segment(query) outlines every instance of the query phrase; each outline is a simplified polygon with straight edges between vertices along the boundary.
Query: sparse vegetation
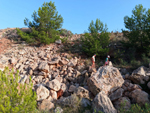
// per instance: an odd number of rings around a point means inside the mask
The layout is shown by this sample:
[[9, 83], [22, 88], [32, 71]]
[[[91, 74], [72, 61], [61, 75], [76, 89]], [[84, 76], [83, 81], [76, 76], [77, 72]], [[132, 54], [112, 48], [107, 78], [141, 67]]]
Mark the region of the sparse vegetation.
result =
[[91, 106], [88, 106], [84, 108], [85, 107], [81, 106], [80, 102], [81, 104], [81, 99], [83, 98], [79, 98], [76, 94], [72, 94], [70, 98], [67, 99], [69, 100], [65, 100], [64, 103], [60, 103], [65, 105], [61, 105], [62, 110], [63, 108], [63, 113], [82, 113], [86, 111], [84, 110], [88, 110], [91, 111], [91, 109], [92, 111]]
[[128, 110], [127, 110], [122, 107], [124, 106], [123, 104], [119, 110], [119, 113], [150, 113], [150, 105], [146, 103], [144, 107], [140, 107], [138, 104], [134, 104], [130, 106], [132, 107]]
[[[118, 67], [123, 68], [135, 69], [142, 65], [147, 66], [150, 61], [150, 50], [149, 52], [150, 47], [149, 42], [150, 44], [150, 29], [149, 25], [150, 21], [150, 9], [146, 10], [142, 5], [137, 5], [132, 12], [134, 14], [130, 17], [126, 16], [124, 19], [125, 26], [129, 31], [122, 30], [123, 33], [116, 32], [111, 34], [107, 32], [107, 26], [102, 23], [98, 18], [95, 23], [92, 20], [88, 29], [90, 32], [86, 32], [81, 38], [81, 40], [70, 41], [69, 39], [74, 34], [70, 31], [65, 29], [60, 29], [63, 22], [63, 18], [59, 15], [53, 2], [48, 2], [50, 3], [45, 3], [39, 8], [38, 12], [34, 12], [32, 16], [34, 21], [30, 22], [27, 18], [24, 21], [25, 25], [27, 25], [32, 32], [24, 32], [17, 28], [17, 34], [25, 41], [30, 44], [37, 44], [42, 43], [47, 44], [55, 42], [55, 40], [59, 39], [63, 42], [64, 48], [60, 48], [63, 50], [58, 50], [59, 53], [63, 52], [67, 52], [70, 54], [66, 58], [70, 60], [74, 57], [80, 55], [86, 56], [87, 59], [84, 59], [85, 69], [92, 65], [91, 58], [92, 55], [97, 54], [96, 61], [96, 67], [102, 66], [106, 59], [99, 59], [105, 57], [108, 53], [111, 57], [110, 60], [112, 61], [114, 66]], [[0, 71], [0, 112], [9, 112], [13, 113], [18, 112], [41, 112], [36, 109], [36, 94], [32, 90], [32, 84], [28, 85], [26, 84], [22, 85], [22, 84], [18, 85], [18, 73], [14, 73], [13, 71], [8, 71], [10, 70], [6, 68], [4, 72]], [[83, 113], [87, 109], [91, 112], [92, 108], [91, 106], [87, 106], [89, 108], [83, 108], [80, 104], [81, 99], [74, 94], [72, 94], [68, 101], [68, 104], [64, 106], [61, 106], [63, 110], [63, 113]], [[145, 107], [141, 107], [134, 103], [129, 110], [125, 110], [122, 106], [119, 110], [120, 113], [150, 113], [150, 105], [145, 103]], [[19, 45], [18, 48], [20, 50], [24, 48], [24, 45]], [[43, 112], [54, 112], [53, 108], [52, 111], [40, 111]], [[80, 86], [85, 86], [85, 84], [81, 82]], [[6, 31], [7, 34], [11, 34], [10, 31]], [[3, 33], [2, 37], [7, 35]], [[60, 35], [64, 37], [60, 39]], [[148, 89], [147, 85], [146, 88], [144, 90]], [[14, 32], [15, 30], [11, 31]], [[19, 91], [18, 86], [20, 89]]]

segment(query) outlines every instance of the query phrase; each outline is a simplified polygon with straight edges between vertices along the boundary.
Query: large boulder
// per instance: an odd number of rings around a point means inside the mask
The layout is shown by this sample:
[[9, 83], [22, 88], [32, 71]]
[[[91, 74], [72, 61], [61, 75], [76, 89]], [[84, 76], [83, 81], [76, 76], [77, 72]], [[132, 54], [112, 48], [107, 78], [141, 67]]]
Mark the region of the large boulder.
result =
[[73, 58], [69, 60], [71, 61], [67, 64], [69, 67], [75, 67], [76, 66], [78, 61], [77, 57], [76, 56], [73, 60]]
[[105, 92], [107, 94], [112, 92], [120, 87], [121, 87], [124, 82], [124, 80], [121, 75], [118, 69], [114, 67], [110, 66], [103, 66], [101, 67], [100, 67], [96, 73], [87, 80], [87, 83], [89, 88], [91, 92], [95, 95], [97, 94], [101, 91]]
[[130, 93], [130, 97], [133, 103], [136, 103], [140, 105], [140, 106], [144, 106], [146, 102], [147, 103], [149, 104], [150, 103], [149, 98], [148, 92], [147, 94], [146, 92], [139, 89], [137, 89], [135, 90]]
[[119, 99], [114, 102], [113, 103], [114, 107], [118, 110], [122, 107], [123, 109], [128, 110], [129, 110], [131, 106], [131, 102], [129, 98], [127, 97], [120, 97]]
[[143, 66], [140, 67], [132, 72], [131, 76], [129, 77], [134, 83], [139, 84], [144, 84], [146, 83], [144, 82], [149, 80], [149, 77], [146, 73], [148, 69], [149, 68], [147, 68]]
[[101, 92], [97, 94], [92, 103], [92, 106], [95, 111], [96, 109], [96, 113], [99, 113], [97, 112], [101, 111], [105, 113], [117, 113], [117, 112], [112, 103], [106, 94], [102, 92]]

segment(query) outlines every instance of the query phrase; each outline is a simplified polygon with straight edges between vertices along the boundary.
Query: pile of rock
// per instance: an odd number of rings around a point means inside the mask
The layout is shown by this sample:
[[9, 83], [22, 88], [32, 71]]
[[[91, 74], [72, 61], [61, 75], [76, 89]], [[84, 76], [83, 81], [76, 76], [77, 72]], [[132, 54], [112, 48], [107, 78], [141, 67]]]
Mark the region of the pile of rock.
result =
[[[142, 81], [149, 81], [149, 73], [148, 68], [141, 66], [130, 75], [126, 76], [124, 80], [121, 74], [117, 68], [111, 66], [107, 66], [105, 67], [100, 67], [96, 73], [88, 79], [88, 85], [89, 89], [95, 96], [94, 100], [92, 102], [93, 108], [97, 110], [98, 111], [102, 111], [106, 113], [116, 113], [121, 107], [123, 103], [124, 105], [124, 109], [128, 110], [131, 106], [131, 104], [135, 104], [136, 103], [141, 106], [145, 105], [145, 103], [150, 103], [149, 96], [149, 94], [144, 91], [142, 91], [142, 87], [136, 83], [139, 81], [139, 83], [146, 83]], [[150, 82], [147, 84], [149, 85], [150, 83]]]
[[[24, 45], [26, 44], [19, 45], [21, 44], [16, 44], [12, 45], [12, 49], [9, 50], [4, 54], [0, 56], [1, 58], [0, 62], [1, 66], [1, 70], [3, 70], [5, 66], [11, 65], [14, 69], [14, 71], [19, 70], [21, 79], [18, 81], [23, 84], [26, 83], [28, 84], [30, 81], [30, 76], [34, 85], [34, 90], [36, 91], [37, 95], [37, 100], [39, 104], [39, 109], [44, 109], [43, 105], [48, 101], [52, 102], [56, 100], [62, 96], [67, 97], [69, 96], [76, 91], [77, 88], [81, 85], [85, 87], [86, 88], [81, 88], [89, 92], [87, 89], [88, 85], [87, 87], [86, 81], [89, 75], [87, 70], [84, 70], [85, 66], [84, 64], [80, 65], [79, 59], [76, 57], [72, 57], [68, 54], [67, 53], [57, 54], [57, 50], [63, 46], [61, 45], [53, 44], [49, 45], [51, 46], [38, 48], [36, 47], [31, 47]], [[80, 90], [77, 90], [77, 94], [81, 96], [83, 94], [80, 94]], [[46, 101], [44, 100], [47, 99]], [[51, 104], [53, 103], [48, 103]]]
[[[22, 45], [18, 44], [14, 44], [11, 49], [4, 54], [0, 56], [1, 60], [0, 61], [0, 69], [3, 70], [5, 66], [11, 65], [15, 70], [19, 70], [21, 79], [18, 81], [23, 84], [31, 82], [29, 78], [31, 77], [32, 81], [34, 85], [33, 89], [37, 94], [37, 100], [39, 109], [43, 110], [46, 109], [50, 109], [54, 108], [54, 102], [60, 103], [65, 105], [69, 105], [70, 100], [76, 99], [70, 94], [76, 94], [77, 96], [82, 98], [81, 105], [85, 107], [88, 105], [92, 105], [94, 109], [98, 111], [100, 110], [106, 113], [116, 113], [120, 107], [122, 102], [126, 102], [125, 109], [129, 109], [132, 103], [137, 103], [142, 106], [146, 103], [150, 103], [148, 93], [144, 92], [138, 83], [143, 84], [147, 83], [149, 81], [150, 69], [145, 67], [140, 67], [136, 70], [130, 75], [124, 71], [125, 76], [121, 75], [120, 71], [116, 68], [112, 66], [104, 66], [100, 67], [97, 71], [89, 67], [89, 70], [85, 70], [86, 65], [85, 67], [84, 63], [80, 63], [80, 59], [76, 57], [72, 57], [66, 53], [56, 53], [64, 45], [60, 44], [52, 44], [46, 47], [30, 47], [23, 44]], [[150, 87], [150, 81], [147, 85]]]

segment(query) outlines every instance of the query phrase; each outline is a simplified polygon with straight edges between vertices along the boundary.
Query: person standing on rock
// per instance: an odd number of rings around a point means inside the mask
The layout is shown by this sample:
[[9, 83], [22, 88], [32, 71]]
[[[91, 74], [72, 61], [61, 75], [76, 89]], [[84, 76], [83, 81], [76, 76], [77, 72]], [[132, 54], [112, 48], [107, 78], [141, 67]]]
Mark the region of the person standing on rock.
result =
[[95, 53], [92, 57], [92, 68], [95, 68], [95, 59], [96, 55]]
[[104, 67], [105, 65], [106, 67], [109, 63], [109, 60], [110, 56], [108, 55], [106, 59]]

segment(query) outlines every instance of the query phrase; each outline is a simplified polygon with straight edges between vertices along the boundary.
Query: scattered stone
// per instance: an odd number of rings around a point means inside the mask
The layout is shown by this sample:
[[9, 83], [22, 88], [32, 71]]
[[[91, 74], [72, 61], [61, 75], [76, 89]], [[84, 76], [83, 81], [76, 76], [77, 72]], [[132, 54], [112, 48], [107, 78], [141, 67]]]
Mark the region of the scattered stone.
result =
[[88, 90], [84, 88], [79, 86], [76, 90], [75, 92], [77, 96], [82, 97], [80, 98], [85, 98], [90, 99], [89, 95], [89, 91]]
[[61, 44], [62, 43], [60, 39], [58, 40], [56, 40], [55, 43], [57, 44]]
[[61, 83], [61, 85], [60, 89], [64, 90], [62, 91], [65, 92], [67, 91], [67, 87], [65, 83]]
[[56, 107], [55, 111], [53, 112], [58, 113], [63, 113], [63, 109], [60, 107]]
[[41, 62], [39, 65], [38, 69], [47, 73], [49, 72], [49, 67], [47, 63], [45, 62]]
[[33, 74], [33, 70], [31, 68], [29, 71], [29, 75], [32, 75]]
[[37, 88], [36, 92], [37, 96], [37, 101], [40, 101], [47, 98], [49, 95], [49, 90], [45, 87], [42, 85], [41, 85]]
[[10, 64], [11, 64], [15, 65], [17, 62], [18, 61], [14, 58], [10, 58], [12, 59], [9, 59]]
[[85, 70], [81, 72], [81, 75], [83, 75], [88, 71], [86, 70]]
[[56, 79], [53, 80], [46, 83], [46, 86], [56, 91], [59, 91], [60, 89], [60, 85], [61, 85], [59, 81]]
[[68, 90], [70, 93], [75, 92], [76, 88], [76, 86], [72, 85], [68, 88], [70, 89]]
[[57, 92], [53, 90], [50, 90], [50, 96], [54, 99], [52, 100], [57, 100]]
[[77, 63], [78, 60], [76, 56], [73, 60], [73, 57], [67, 65], [70, 67], [74, 67], [78, 64]]
[[38, 109], [41, 110], [46, 110], [44, 111], [49, 110], [53, 108], [54, 108], [54, 104], [47, 99], [44, 99], [40, 105], [39, 105]]

